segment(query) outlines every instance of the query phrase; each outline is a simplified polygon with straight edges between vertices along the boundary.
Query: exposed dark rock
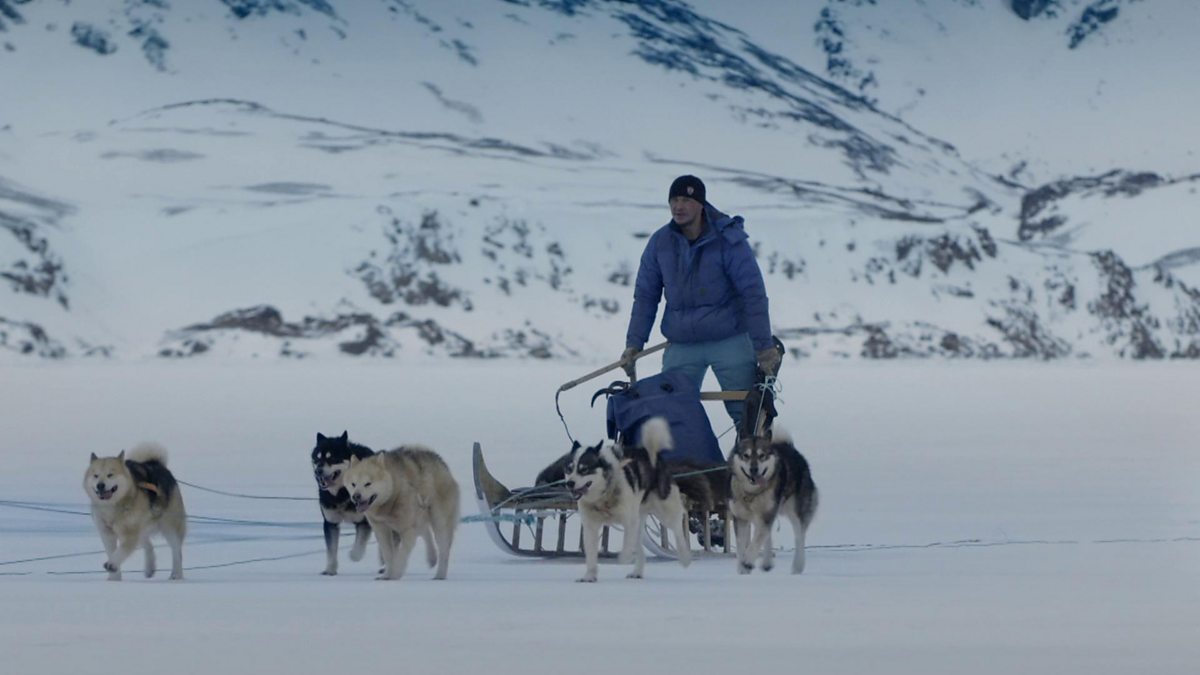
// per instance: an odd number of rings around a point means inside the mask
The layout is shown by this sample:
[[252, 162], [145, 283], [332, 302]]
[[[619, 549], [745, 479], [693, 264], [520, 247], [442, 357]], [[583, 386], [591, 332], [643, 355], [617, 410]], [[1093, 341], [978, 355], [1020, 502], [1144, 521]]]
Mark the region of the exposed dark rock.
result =
[[632, 285], [635, 274], [626, 261], [621, 261], [618, 265], [617, 269], [609, 275], [607, 281], [612, 284], [627, 287]]
[[[995, 344], [970, 338], [926, 322], [907, 322], [901, 325], [894, 325], [886, 323], [870, 323], [857, 320], [850, 325], [839, 327], [815, 326], [775, 330], [779, 337], [792, 343], [808, 343], [815, 346], [820, 336], [846, 336], [866, 335], [857, 354], [863, 358], [878, 359], [922, 358], [965, 358], [994, 359], [1008, 356]], [[795, 352], [801, 354], [809, 353], [807, 349], [796, 345]]]
[[1052, 334], [1042, 323], [1036, 311], [1024, 303], [1018, 302], [992, 303], [1003, 311], [1002, 315], [987, 318], [987, 324], [1001, 333], [1011, 350], [1011, 356], [1019, 358], [1038, 358], [1047, 360], [1069, 356], [1073, 350], [1069, 342]]
[[1097, 0], [1084, 9], [1081, 15], [1068, 29], [1067, 33], [1070, 38], [1069, 48], [1075, 49], [1087, 38], [1101, 29], [1103, 25], [1115, 19], [1119, 12], [1118, 0]]
[[299, 15], [303, 6], [324, 14], [332, 18], [338, 18], [332, 6], [324, 0], [221, 0], [236, 18], [243, 19], [253, 16], [264, 16], [272, 12], [279, 12]]
[[990, 233], [986, 228], [978, 226], [971, 226], [975, 232], [979, 241], [981, 247], [983, 251], [988, 257], [995, 258], [998, 252], [998, 248]]
[[1029, 20], [1043, 14], [1053, 16], [1058, 3], [1057, 0], [1011, 0], [1011, 6], [1014, 12], [1022, 19]]
[[1054, 208], [1057, 202], [1071, 195], [1114, 197], [1118, 196], [1129, 197], [1137, 196], [1146, 190], [1173, 183], [1154, 173], [1114, 170], [1098, 176], [1073, 178], [1044, 185], [1026, 193], [1022, 198], [1018, 236], [1023, 241], [1028, 241], [1036, 236], [1048, 234], [1062, 227], [1067, 221], [1067, 217], [1061, 214], [1042, 215]]
[[117, 45], [112, 39], [108, 32], [95, 27], [85, 22], [77, 22], [72, 26], [71, 33], [76, 44], [94, 51], [101, 55], [107, 55], [113, 53], [117, 50]]
[[1115, 345], [1120, 356], [1137, 359], [1160, 359], [1167, 355], [1166, 348], [1155, 338], [1155, 332], [1160, 326], [1159, 320], [1150, 313], [1146, 305], [1138, 303], [1133, 291], [1136, 283], [1131, 269], [1113, 251], [1101, 251], [1091, 255], [1092, 260], [1099, 272], [1104, 289], [1100, 297], [1088, 303], [1088, 311], [1101, 320], [1109, 343]]
[[157, 30], [146, 22], [134, 28], [128, 35], [141, 40], [143, 53], [147, 61], [153, 65], [157, 70], [165, 72], [167, 68], [166, 63], [166, 54], [169, 47], [169, 42], [159, 34]]
[[16, 9], [13, 5], [23, 4], [29, 0], [0, 0], [0, 32], [6, 31], [6, 20], [15, 25], [20, 25], [24, 23], [23, 17]]
[[500, 350], [479, 350], [472, 341], [453, 331], [447, 330], [431, 319], [417, 320], [402, 312], [397, 312], [382, 320], [364, 312], [353, 311], [328, 317], [305, 316], [300, 322], [286, 322], [278, 309], [269, 304], [229, 311], [208, 322], [190, 325], [167, 336], [170, 344], [159, 351], [160, 357], [179, 358], [202, 355], [213, 350], [218, 341], [239, 333], [250, 333], [281, 339], [279, 356], [304, 357], [308, 353], [302, 349], [307, 342], [331, 338], [350, 331], [357, 331], [357, 336], [337, 343], [339, 352], [353, 356], [393, 357], [399, 354], [401, 347], [395, 332], [409, 330], [430, 347], [447, 356], [489, 358], [504, 355]]
[[[900, 271], [914, 278], [918, 278], [922, 275], [923, 264], [927, 260], [944, 274], [948, 274], [956, 262], [971, 270], [975, 270], [976, 264], [983, 261], [985, 255], [993, 259], [997, 253], [996, 245], [987, 229], [980, 227], [972, 227], [974, 237], [958, 233], [946, 232], [935, 237], [909, 235], [899, 238], [895, 244], [895, 257], [896, 265]], [[883, 259], [876, 259], [876, 267], [883, 267], [880, 263]], [[884, 270], [877, 268], [876, 274]]]
[[[847, 38], [844, 27], [833, 9], [825, 6], [821, 11], [813, 29], [819, 43], [826, 56], [826, 72], [830, 77], [848, 84], [861, 95], [865, 96], [868, 90], [876, 88], [878, 84], [873, 72], [860, 70], [852, 61], [846, 47]], [[874, 4], [873, 0], [868, 4]]]
[[770, 254], [766, 259], [766, 267], [763, 271], [768, 275], [781, 274], [790, 281], [804, 274], [807, 266], [806, 262], [803, 258], [797, 257], [793, 259], [785, 257], [777, 251]]
[[900, 350], [891, 341], [882, 327], [878, 326], [864, 326], [868, 337], [864, 340], [861, 354], [864, 358], [879, 359], [893, 359], [900, 355]]
[[115, 159], [125, 157], [144, 161], [168, 164], [192, 161], [204, 158], [202, 154], [171, 149], [152, 149], [154, 150], [132, 151], [128, 152], [112, 151], [106, 152], [99, 156], [103, 159]]
[[57, 341], [50, 338], [42, 326], [31, 322], [13, 321], [0, 316], [0, 349], [7, 349], [27, 356], [54, 359], [60, 359], [68, 356], [67, 351], [63, 345]]
[[574, 271], [567, 261], [562, 245], [556, 241], [547, 241], [548, 233], [545, 227], [540, 225], [534, 226], [523, 220], [501, 219], [485, 228], [483, 239], [483, 254], [496, 265], [495, 282], [507, 295], [517, 289], [513, 285], [524, 287], [535, 281], [543, 282], [556, 291], [570, 292], [569, 281]]
[[611, 315], [617, 314], [621, 308], [620, 304], [617, 300], [609, 298], [596, 298], [585, 295], [582, 300], [582, 305], [585, 310], [589, 310], [598, 309], [601, 313]]
[[[65, 289], [68, 279], [62, 259], [51, 247], [45, 231], [74, 210], [72, 206], [22, 191], [0, 179], [0, 237], [6, 232], [17, 241], [18, 256], [6, 267], [0, 267], [0, 278], [9, 282], [14, 291], [55, 300], [64, 308], [69, 308], [69, 301]], [[3, 209], [6, 201], [18, 206], [25, 215], [16, 215]]]
[[416, 306], [430, 304], [445, 307], [457, 304], [469, 312], [473, 307], [466, 292], [449, 284], [441, 278], [436, 269], [458, 263], [461, 259], [456, 247], [454, 231], [441, 221], [436, 212], [427, 212], [419, 225], [414, 226], [392, 217], [386, 227], [385, 236], [392, 247], [381, 264], [370, 260], [361, 263], [350, 272], [365, 284], [371, 296], [385, 305], [399, 302]]

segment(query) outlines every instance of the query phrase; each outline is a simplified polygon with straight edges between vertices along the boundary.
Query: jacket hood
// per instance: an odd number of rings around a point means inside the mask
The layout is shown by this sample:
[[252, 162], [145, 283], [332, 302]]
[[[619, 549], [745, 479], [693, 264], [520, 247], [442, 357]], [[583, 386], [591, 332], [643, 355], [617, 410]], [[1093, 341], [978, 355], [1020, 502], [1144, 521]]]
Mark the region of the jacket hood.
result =
[[713, 226], [717, 233], [724, 237], [729, 243], [736, 243], [749, 238], [744, 229], [744, 219], [740, 216], [730, 216], [722, 212], [710, 203], [706, 202], [704, 208], [707, 221]]
[[[730, 216], [719, 210], [709, 202], [705, 202], [704, 211], [706, 220], [713, 228], [716, 234], [723, 237], [730, 243], [736, 243], [749, 238], [744, 229], [744, 219], [738, 215]], [[680, 228], [671, 220], [667, 224], [670, 229], [679, 232]]]

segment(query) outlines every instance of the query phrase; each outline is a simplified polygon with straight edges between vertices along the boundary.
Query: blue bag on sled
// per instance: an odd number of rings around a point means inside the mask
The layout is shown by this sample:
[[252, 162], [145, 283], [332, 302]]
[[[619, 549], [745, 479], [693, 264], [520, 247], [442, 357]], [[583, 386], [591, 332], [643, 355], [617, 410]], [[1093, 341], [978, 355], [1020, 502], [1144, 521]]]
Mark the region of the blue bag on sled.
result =
[[660, 416], [668, 420], [675, 448], [661, 456], [668, 461], [691, 461], [703, 464], [724, 463], [725, 461], [707, 415], [700, 400], [699, 386], [680, 371], [668, 371], [632, 383], [619, 381], [596, 393], [592, 401], [601, 394], [607, 394], [607, 435], [612, 440], [623, 439], [627, 442], [640, 442], [639, 433], [642, 423], [651, 417]]

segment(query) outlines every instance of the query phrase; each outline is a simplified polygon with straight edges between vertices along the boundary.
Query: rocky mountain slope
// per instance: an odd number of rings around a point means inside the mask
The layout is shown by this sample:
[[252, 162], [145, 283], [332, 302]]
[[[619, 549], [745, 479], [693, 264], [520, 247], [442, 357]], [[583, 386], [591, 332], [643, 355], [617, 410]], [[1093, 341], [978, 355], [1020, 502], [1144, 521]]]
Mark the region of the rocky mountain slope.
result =
[[[1140, 154], [1121, 143], [1128, 111], [1108, 102], [1147, 82], [1104, 69], [1072, 76], [1093, 82], [1087, 96], [1048, 75], [1029, 83], [1029, 93], [1061, 92], [1043, 120], [1010, 88], [1006, 124], [974, 127], [968, 105], [967, 78], [1009, 85], [1012, 63], [1034, 51], [1045, 65], [1074, 64], [1079, 53], [1099, 64], [1196, 49], [1152, 31], [1198, 14], [1185, 4], [1144, 12], [1147, 3], [945, 0], [908, 15], [869, 0], [784, 8], [767, 2], [738, 18], [721, 2], [545, 0], [478, 2], [254, 0], [78, 2], [0, 0], [0, 91], [10, 92], [0, 118], [0, 358], [458, 357], [610, 358], [621, 348], [637, 260], [647, 234], [667, 220], [664, 191], [675, 174], [701, 174], [717, 207], [744, 215], [768, 283], [775, 329], [796, 357], [1194, 358], [1200, 355], [1200, 245], [1194, 220], [1198, 171], [1179, 144], [1140, 130]], [[953, 63], [961, 39], [983, 40], [972, 20], [985, 18], [987, 46], [1025, 40], [1008, 61]], [[1081, 145], [1067, 133], [1039, 137], [1037, 153], [1024, 146], [1031, 134], [1074, 115], [1109, 145]], [[1093, 27], [1077, 41], [1060, 32], [1081, 22]], [[1174, 96], [1167, 66], [1160, 89]]]

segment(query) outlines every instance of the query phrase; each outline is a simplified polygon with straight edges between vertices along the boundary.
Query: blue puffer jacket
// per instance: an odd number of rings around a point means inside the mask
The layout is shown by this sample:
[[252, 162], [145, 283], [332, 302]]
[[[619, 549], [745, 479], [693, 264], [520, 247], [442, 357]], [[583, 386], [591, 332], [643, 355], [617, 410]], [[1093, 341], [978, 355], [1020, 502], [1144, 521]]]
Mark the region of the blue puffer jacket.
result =
[[665, 291], [666, 303], [661, 326], [662, 334], [671, 342], [688, 343], [723, 339], [748, 331], [755, 351], [772, 346], [767, 297], [761, 272], [748, 241], [741, 216], [730, 217], [707, 203], [704, 211], [709, 226], [695, 243], [690, 243], [673, 221], [656, 231], [650, 238], [642, 255], [635, 286], [633, 307], [625, 345], [641, 349], [649, 338], [660, 299]]

